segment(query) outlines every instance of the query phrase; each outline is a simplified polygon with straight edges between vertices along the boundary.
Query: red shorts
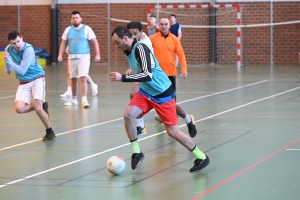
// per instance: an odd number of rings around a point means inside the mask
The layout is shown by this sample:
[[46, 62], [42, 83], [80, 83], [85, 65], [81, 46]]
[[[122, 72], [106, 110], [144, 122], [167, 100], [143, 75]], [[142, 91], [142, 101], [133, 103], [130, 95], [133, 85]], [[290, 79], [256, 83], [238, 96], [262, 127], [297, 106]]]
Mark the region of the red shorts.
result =
[[128, 105], [132, 106], [136, 106], [140, 108], [143, 111], [142, 116], [149, 112], [152, 108], [154, 108], [164, 124], [164, 125], [169, 126], [173, 126], [178, 124], [175, 99], [174, 98], [170, 101], [166, 103], [162, 104], [159, 104], [149, 99], [145, 96], [139, 93], [136, 93], [133, 98]]

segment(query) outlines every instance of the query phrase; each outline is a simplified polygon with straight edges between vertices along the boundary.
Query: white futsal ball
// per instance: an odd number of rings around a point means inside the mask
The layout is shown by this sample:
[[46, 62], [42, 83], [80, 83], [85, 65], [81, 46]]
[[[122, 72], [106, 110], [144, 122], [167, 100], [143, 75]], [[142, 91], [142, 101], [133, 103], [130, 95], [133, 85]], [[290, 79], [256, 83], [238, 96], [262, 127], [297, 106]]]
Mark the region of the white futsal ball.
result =
[[120, 156], [113, 156], [109, 158], [106, 164], [107, 170], [112, 174], [117, 175], [123, 172], [126, 166], [126, 163], [124, 159]]

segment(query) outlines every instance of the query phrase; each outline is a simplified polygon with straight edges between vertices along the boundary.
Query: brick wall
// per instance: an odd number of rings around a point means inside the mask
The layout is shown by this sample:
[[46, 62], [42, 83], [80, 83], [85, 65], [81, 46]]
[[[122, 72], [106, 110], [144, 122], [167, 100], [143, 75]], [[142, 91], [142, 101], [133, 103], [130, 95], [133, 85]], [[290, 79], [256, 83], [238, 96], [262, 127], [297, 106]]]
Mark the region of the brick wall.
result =
[[[110, 30], [107, 30], [107, 16], [108, 18], [107, 4], [58, 4], [58, 30], [59, 46], [61, 36], [65, 28], [70, 25], [71, 12], [78, 9], [82, 14], [84, 24], [90, 25], [96, 34], [99, 43], [101, 55], [101, 62], [108, 63], [108, 46], [110, 41], [111, 48], [110, 57], [110, 62], [115, 63], [125, 63], [124, 57], [120, 50], [116, 49], [110, 40], [110, 34], [115, 27], [119, 25], [126, 26], [126, 23], [111, 21]], [[20, 30], [25, 41], [30, 43], [37, 47], [45, 47], [48, 52], [51, 52], [51, 6], [45, 5], [39, 6], [20, 6], [21, 15], [20, 18], [21, 25]], [[242, 29], [242, 51], [243, 63], [245, 63], [247, 57], [247, 64], [266, 64], [270, 63], [270, 26], [265, 27], [250, 27]], [[300, 23], [282, 26], [274, 26], [274, 64], [298, 64], [300, 47]], [[270, 23], [270, 2], [257, 2], [253, 3], [242, 3], [242, 24], [253, 24]], [[110, 18], [129, 20], [136, 20], [146, 22], [147, 4], [110, 4]], [[17, 6], [0, 6], [0, 15], [1, 19], [0, 24], [1, 29], [0, 40], [0, 47], [4, 47], [8, 44], [7, 39], [7, 33], [12, 30], [17, 30], [18, 24]], [[274, 22], [300, 20], [300, 2], [273, 2], [274, 16]], [[198, 43], [183, 38], [182, 43], [184, 49], [188, 49]], [[189, 53], [188, 62], [192, 62], [197, 55], [193, 53]], [[209, 44], [202, 41], [198, 45], [202, 48]], [[94, 51], [92, 46], [92, 56], [94, 56]]]
[[[43, 5], [39, 6], [20, 6], [20, 32], [23, 37], [23, 40], [31, 44], [35, 47], [43, 47], [49, 52], [51, 52], [51, 9], [50, 5]], [[1, 29], [0, 40], [0, 47], [6, 47], [8, 43], [7, 37], [9, 32], [14, 30], [18, 30], [18, 6], [0, 6], [0, 19], [1, 17], [0, 24]]]

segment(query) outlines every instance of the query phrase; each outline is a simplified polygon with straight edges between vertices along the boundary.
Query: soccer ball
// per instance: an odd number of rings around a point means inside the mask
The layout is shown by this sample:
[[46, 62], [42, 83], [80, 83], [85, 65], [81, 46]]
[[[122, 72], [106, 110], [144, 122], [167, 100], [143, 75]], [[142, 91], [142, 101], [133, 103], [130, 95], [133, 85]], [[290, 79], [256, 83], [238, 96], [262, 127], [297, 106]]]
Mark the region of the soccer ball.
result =
[[124, 159], [120, 156], [113, 156], [109, 158], [106, 164], [107, 170], [112, 174], [117, 175], [123, 172], [126, 166], [126, 163]]

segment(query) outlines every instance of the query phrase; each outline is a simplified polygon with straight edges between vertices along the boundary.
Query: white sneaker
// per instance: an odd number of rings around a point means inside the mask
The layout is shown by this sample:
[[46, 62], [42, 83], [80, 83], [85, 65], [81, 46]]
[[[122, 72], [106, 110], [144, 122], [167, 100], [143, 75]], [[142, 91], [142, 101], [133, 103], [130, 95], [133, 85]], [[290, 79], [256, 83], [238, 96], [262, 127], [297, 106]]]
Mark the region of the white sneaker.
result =
[[78, 104], [78, 100], [71, 99], [71, 100], [65, 103], [64, 105], [67, 106], [77, 106]]
[[60, 95], [60, 97], [64, 98], [68, 98], [72, 97], [72, 92], [66, 91], [66, 92]]
[[86, 100], [82, 102], [82, 107], [85, 108], [89, 108], [90, 105], [89, 104], [87, 100]]
[[91, 87], [92, 91], [92, 95], [95, 96], [97, 95], [98, 91], [98, 85], [97, 84], [93, 84]]

